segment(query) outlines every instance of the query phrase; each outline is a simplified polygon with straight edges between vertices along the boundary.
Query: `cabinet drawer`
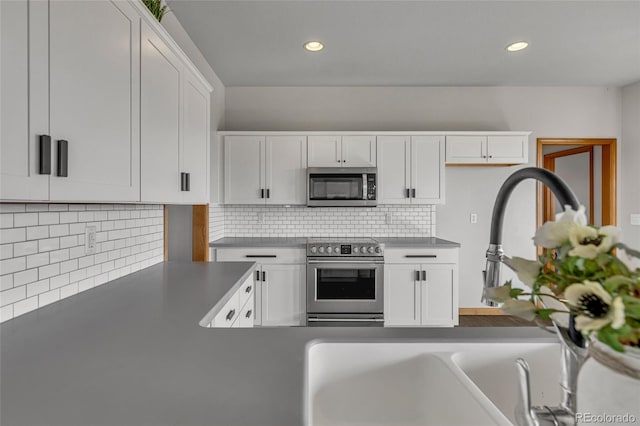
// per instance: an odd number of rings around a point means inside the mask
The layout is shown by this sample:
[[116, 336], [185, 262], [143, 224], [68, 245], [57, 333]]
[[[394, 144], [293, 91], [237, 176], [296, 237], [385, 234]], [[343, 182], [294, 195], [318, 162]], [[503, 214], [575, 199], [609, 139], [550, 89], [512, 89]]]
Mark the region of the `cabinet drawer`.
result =
[[213, 323], [213, 327], [231, 327], [238, 317], [240, 308], [239, 299], [239, 294], [237, 291], [231, 298], [224, 306], [220, 312], [215, 316]]
[[250, 328], [254, 326], [254, 305], [253, 296], [246, 301], [244, 306], [241, 310], [238, 318], [236, 322], [237, 326], [241, 328]]
[[251, 276], [248, 277], [246, 281], [245, 281], [237, 292], [239, 296], [239, 306], [241, 307], [245, 305], [249, 299], [253, 300], [254, 290], [254, 282], [255, 284], [254, 277], [260, 271], [254, 271]]
[[216, 261], [250, 261], [257, 262], [261, 264], [288, 263], [306, 263], [306, 254], [304, 249], [300, 248], [222, 248], [216, 249]]
[[411, 263], [415, 264], [442, 263], [458, 263], [458, 248], [442, 249], [427, 248], [423, 249], [415, 248], [409, 249], [385, 249], [385, 263]]

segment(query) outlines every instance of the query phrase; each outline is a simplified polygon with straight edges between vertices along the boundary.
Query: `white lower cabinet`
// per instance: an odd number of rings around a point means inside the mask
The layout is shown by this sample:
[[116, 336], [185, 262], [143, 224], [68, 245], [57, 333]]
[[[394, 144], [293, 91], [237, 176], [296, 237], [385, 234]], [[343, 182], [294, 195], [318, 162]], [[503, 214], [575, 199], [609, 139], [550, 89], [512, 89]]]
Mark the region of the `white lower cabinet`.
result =
[[254, 280], [252, 275], [246, 279], [239, 289], [235, 292], [214, 318], [210, 325], [211, 327], [222, 328], [246, 328], [253, 327], [254, 323], [253, 319], [254, 293]]
[[[254, 325], [271, 326], [295, 326], [304, 325], [306, 321], [306, 306], [305, 302], [306, 280], [306, 257], [304, 249], [282, 248], [273, 249], [267, 248], [219, 248], [212, 250], [211, 258], [215, 261], [242, 262], [253, 261], [257, 262], [256, 269], [250, 279], [254, 290], [253, 316], [252, 321]], [[250, 310], [244, 310], [244, 317]], [[249, 319], [243, 317], [242, 322]]]
[[396, 253], [391, 253], [391, 258], [398, 263], [385, 263], [385, 297], [384, 306], [385, 326], [453, 326], [458, 324], [458, 281], [457, 250], [448, 249], [442, 257], [449, 262], [453, 260], [456, 263], [438, 263], [437, 251], [431, 250], [427, 253], [420, 253], [413, 249], [405, 254], [400, 250]]

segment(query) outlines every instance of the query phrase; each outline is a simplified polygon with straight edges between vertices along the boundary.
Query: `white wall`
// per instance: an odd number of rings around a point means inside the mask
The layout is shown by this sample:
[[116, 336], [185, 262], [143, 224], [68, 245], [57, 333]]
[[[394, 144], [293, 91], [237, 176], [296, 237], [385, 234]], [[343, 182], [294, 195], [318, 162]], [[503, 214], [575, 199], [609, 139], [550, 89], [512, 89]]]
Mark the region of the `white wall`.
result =
[[[640, 93], [640, 82], [622, 88], [622, 142], [620, 150], [623, 163], [622, 167], [620, 184], [623, 197], [620, 204], [621, 216], [621, 224], [625, 241], [636, 248], [640, 248], [640, 226], [634, 226], [630, 224], [630, 213], [640, 214]], [[636, 263], [640, 268], [640, 260]]]
[[[535, 142], [537, 137], [597, 137], [620, 138], [621, 116], [621, 89], [601, 87], [301, 87], [228, 87], [226, 93], [226, 129], [231, 130], [531, 130], [529, 164], [535, 165]], [[446, 170], [446, 205], [437, 207], [437, 236], [461, 242], [460, 307], [480, 307], [481, 277], [488, 240], [490, 217], [494, 199], [501, 184], [516, 167], [453, 167]], [[533, 258], [536, 253], [531, 241], [535, 226], [535, 184], [526, 181], [513, 194], [505, 220], [504, 245], [509, 254]], [[470, 212], [478, 213], [478, 224], [469, 224]]]

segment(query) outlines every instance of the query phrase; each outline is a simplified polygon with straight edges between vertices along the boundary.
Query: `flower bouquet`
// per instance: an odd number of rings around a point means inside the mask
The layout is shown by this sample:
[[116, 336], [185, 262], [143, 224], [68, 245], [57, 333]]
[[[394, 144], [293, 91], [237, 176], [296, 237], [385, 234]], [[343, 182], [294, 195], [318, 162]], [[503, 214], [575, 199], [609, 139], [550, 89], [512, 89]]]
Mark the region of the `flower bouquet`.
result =
[[640, 258], [640, 253], [621, 243], [619, 229], [612, 226], [597, 227], [588, 225], [583, 205], [576, 211], [567, 206], [564, 213], [559, 214], [554, 221], [547, 222], [537, 230], [533, 239], [536, 245], [547, 249], [536, 262], [514, 257], [509, 263], [519, 277], [531, 290], [513, 288], [510, 281], [500, 287], [485, 289], [485, 297], [501, 304], [503, 312], [531, 320], [552, 320], [565, 326], [571, 313], [575, 319], [575, 328], [587, 338], [596, 338], [616, 351], [624, 352], [626, 347], [640, 347], [640, 268], [633, 269], [616, 255], [615, 249], [623, 249], [628, 256]]

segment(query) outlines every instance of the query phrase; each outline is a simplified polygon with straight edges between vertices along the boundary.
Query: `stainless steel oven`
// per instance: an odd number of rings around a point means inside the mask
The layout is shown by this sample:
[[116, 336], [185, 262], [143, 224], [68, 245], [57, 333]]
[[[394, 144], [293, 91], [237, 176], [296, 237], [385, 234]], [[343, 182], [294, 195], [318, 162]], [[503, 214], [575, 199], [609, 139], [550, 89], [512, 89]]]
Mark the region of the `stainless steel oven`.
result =
[[327, 168], [307, 168], [308, 184], [308, 196], [307, 205], [312, 207], [327, 206], [377, 206], [377, 168], [337, 168], [329, 167]]
[[383, 321], [384, 273], [384, 262], [382, 246], [371, 240], [344, 243], [332, 241], [309, 241], [307, 249], [307, 324], [312, 325], [335, 323], [377, 323], [381, 326]]

